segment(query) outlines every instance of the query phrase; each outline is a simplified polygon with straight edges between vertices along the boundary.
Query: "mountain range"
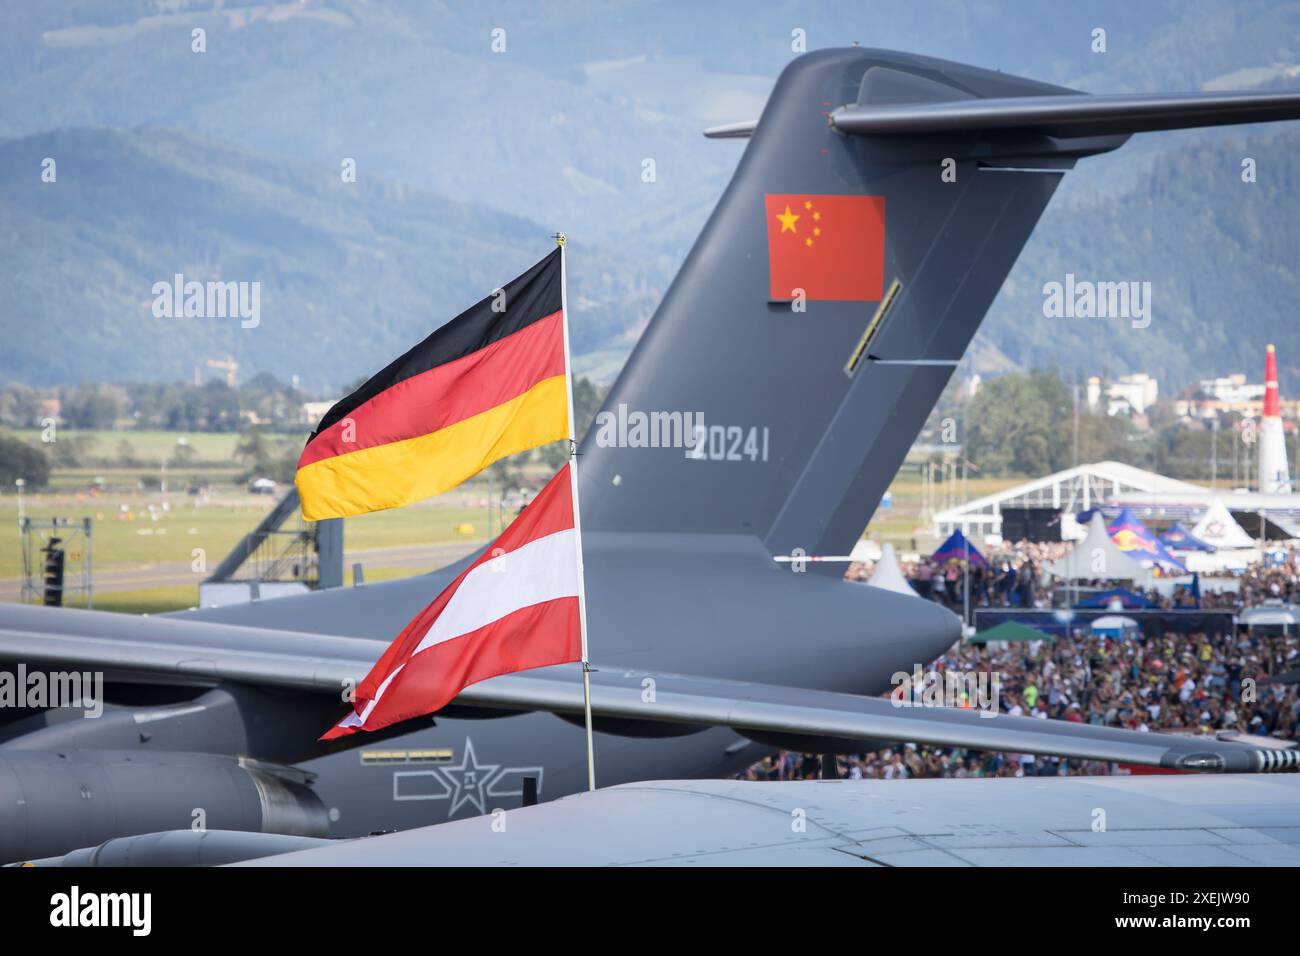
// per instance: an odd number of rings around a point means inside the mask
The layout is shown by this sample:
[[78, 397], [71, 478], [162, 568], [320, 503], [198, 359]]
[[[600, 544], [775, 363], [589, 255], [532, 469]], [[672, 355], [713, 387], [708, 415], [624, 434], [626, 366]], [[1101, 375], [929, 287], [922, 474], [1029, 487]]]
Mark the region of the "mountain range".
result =
[[[855, 41], [958, 59], [1096, 92], [1294, 86], [1300, 54], [1300, 3], [1259, 0], [1106, 0], [1086, 6], [983, 0], [748, 5], [667, 3], [465, 4], [387, 0], [127, 0], [112, 5], [72, 0], [50, 5], [8, 5], [0, 20], [0, 250], [9, 266], [0, 277], [0, 379], [47, 386], [89, 379], [188, 379], [206, 359], [233, 356], [243, 375], [269, 370], [324, 395], [369, 372], [545, 253], [557, 228], [569, 234], [574, 344], [582, 369], [607, 382], [616, 372], [720, 194], [745, 144], [703, 140], [702, 127], [755, 116], [801, 34], [809, 49]], [[1070, 173], [1001, 293], [972, 349], [972, 368], [984, 372], [1051, 365], [1088, 374], [1148, 370], [1173, 392], [1201, 377], [1256, 369], [1267, 341], [1277, 342], [1284, 380], [1300, 381], [1300, 333], [1289, 315], [1296, 296], [1298, 130], [1282, 126], [1145, 136]], [[1152, 282], [1154, 320], [1143, 330], [1116, 321], [1047, 319], [1041, 287], [1065, 276]], [[188, 279], [261, 282], [261, 323], [250, 330], [229, 319], [157, 318], [151, 312], [152, 286], [180, 272]], [[1256, 158], [1258, 183], [1241, 182], [1240, 161]], [[55, 183], [40, 179], [46, 157], [58, 163]], [[1106, 30], [1106, 53], [1091, 50], [1097, 28]]]

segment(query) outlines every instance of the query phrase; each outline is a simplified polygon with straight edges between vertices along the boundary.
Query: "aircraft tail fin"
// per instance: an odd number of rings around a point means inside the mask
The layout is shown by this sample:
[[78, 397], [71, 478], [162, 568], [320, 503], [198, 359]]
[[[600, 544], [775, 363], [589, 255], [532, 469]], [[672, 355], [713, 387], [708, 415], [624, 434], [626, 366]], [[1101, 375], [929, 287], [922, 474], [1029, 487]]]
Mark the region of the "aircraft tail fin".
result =
[[[792, 61], [779, 79], [759, 121], [712, 131], [719, 136], [752, 136], [733, 178], [613, 388], [582, 449], [583, 524], [595, 531], [666, 531], [756, 534], [773, 553], [844, 554], [851, 548], [911, 446], [1066, 169], [1080, 156], [1116, 148], [1125, 135], [1055, 138], [1032, 130], [879, 136], [846, 134], [833, 123], [842, 109], [892, 109], [1078, 95], [1062, 88], [942, 60], [852, 47], [811, 53]], [[675, 444], [678, 424], [694, 447]]]
[[[709, 137], [750, 139], [735, 174], [618, 380], [583, 447], [584, 523], [593, 530], [753, 533], [774, 553], [844, 554], [852, 547], [926, 420], [1063, 175], [1081, 157], [1115, 149], [1136, 131], [1300, 118], [1300, 93], [1209, 93], [1094, 96], [993, 71], [925, 57], [856, 47], [813, 52], [793, 60], [780, 77], [760, 119], [706, 130]], [[694, 442], [689, 449], [673, 443], [681, 430]], [[820, 573], [839, 574], [839, 568], [814, 564]]]

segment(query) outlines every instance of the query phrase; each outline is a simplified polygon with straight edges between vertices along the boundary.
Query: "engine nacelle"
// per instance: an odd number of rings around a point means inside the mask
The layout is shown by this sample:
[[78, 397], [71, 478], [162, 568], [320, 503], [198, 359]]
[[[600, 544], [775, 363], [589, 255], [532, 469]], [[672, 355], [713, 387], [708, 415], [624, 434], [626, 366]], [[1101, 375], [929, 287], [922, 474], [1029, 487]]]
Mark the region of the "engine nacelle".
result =
[[323, 804], [309, 786], [311, 776], [296, 769], [225, 755], [175, 752], [144, 753], [125, 751], [31, 751], [0, 749], [0, 863], [47, 857], [98, 844], [116, 837], [173, 829], [239, 830], [316, 837], [328, 836], [328, 818]]

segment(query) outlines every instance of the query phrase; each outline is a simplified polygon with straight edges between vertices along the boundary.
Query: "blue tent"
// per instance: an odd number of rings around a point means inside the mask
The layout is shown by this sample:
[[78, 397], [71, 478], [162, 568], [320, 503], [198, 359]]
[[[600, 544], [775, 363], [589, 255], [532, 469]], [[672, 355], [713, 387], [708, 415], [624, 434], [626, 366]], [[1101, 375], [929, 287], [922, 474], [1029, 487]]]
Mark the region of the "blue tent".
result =
[[1087, 526], [1090, 522], [1094, 514], [1101, 513], [1104, 520], [1106, 517], [1106, 511], [1098, 507], [1079, 512], [1076, 516], [1077, 523], [1081, 526]]
[[1175, 522], [1170, 528], [1160, 535], [1160, 541], [1169, 548], [1175, 550], [1190, 551], [1213, 552], [1216, 548], [1198, 538], [1179, 522]]
[[987, 567], [987, 562], [981, 553], [966, 539], [961, 530], [957, 528], [948, 538], [931, 556], [931, 560], [942, 564], [952, 559], [963, 560], [969, 558], [971, 566]]
[[1115, 588], [1092, 595], [1073, 605], [1077, 609], [1100, 608], [1109, 608], [1117, 598], [1125, 609], [1151, 609], [1157, 606], [1144, 597], [1131, 591], [1121, 588]]

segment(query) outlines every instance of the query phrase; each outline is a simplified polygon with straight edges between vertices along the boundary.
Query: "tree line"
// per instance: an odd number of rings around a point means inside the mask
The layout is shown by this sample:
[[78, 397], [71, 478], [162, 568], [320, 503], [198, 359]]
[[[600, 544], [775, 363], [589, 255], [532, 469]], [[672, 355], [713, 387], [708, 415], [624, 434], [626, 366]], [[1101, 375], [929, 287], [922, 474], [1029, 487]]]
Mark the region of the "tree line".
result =
[[217, 379], [196, 385], [179, 382], [136, 382], [119, 384], [83, 382], [77, 385], [42, 389], [20, 384], [9, 384], [0, 390], [0, 425], [16, 428], [40, 427], [50, 415], [51, 399], [58, 402], [58, 418], [63, 426], [75, 429], [111, 429], [125, 422], [134, 428], [198, 432], [240, 432], [251, 420], [276, 430], [301, 429], [303, 423], [302, 404], [314, 398], [269, 373], [259, 373], [247, 382], [234, 386]]

